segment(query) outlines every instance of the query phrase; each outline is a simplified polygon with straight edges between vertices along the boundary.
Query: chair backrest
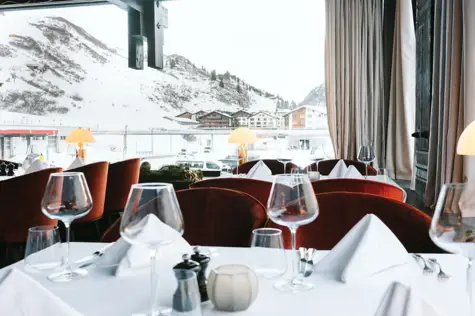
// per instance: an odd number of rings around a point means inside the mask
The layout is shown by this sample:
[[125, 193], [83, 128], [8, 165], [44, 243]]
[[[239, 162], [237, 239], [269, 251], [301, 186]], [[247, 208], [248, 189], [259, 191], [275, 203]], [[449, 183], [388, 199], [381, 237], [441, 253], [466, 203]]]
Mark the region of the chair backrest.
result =
[[267, 219], [266, 210], [264, 206], [255, 198], [245, 193], [232, 190], [215, 188], [198, 188], [179, 191], [176, 194], [183, 214], [185, 226], [184, 237], [190, 244], [197, 245], [222, 246], [233, 247], [245, 247], [249, 246], [250, 241], [253, 229], [263, 227]]
[[252, 196], [261, 202], [266, 207], [272, 185], [272, 183], [253, 179], [243, 178], [215, 178], [197, 182], [190, 185], [190, 188], [221, 188], [234, 190], [246, 193]]
[[[262, 160], [267, 166], [271, 171], [273, 175], [278, 174], [283, 174], [284, 172], [284, 164], [274, 159], [262, 159]], [[249, 171], [259, 160], [252, 160], [254, 161], [249, 161], [243, 164], [238, 167], [233, 169], [233, 174], [237, 174], [239, 171], [239, 174], [247, 174]], [[286, 173], [290, 173], [295, 167], [296, 169], [296, 165], [292, 163], [287, 163], [286, 168]]]
[[[338, 163], [339, 159], [332, 159], [330, 160], [323, 160], [318, 163], [318, 170], [320, 174], [325, 176], [330, 174], [330, 173], [337, 163]], [[350, 160], [343, 160], [347, 166], [353, 165], [362, 175], [366, 175], [366, 167], [364, 163], [358, 161]], [[377, 171], [373, 166], [368, 166], [368, 175], [373, 176], [377, 176]], [[317, 163], [312, 163], [308, 168], [313, 171], [317, 171]]]
[[109, 165], [104, 209], [104, 213], [122, 211], [125, 207], [132, 184], [133, 185], [138, 183], [140, 170], [140, 158], [121, 161]]
[[93, 208], [86, 216], [81, 218], [74, 221], [74, 223], [95, 221], [103, 217], [108, 172], [109, 163], [103, 161], [89, 164], [73, 169], [67, 171], [70, 172], [83, 172], [87, 182], [91, 195], [93, 202]]
[[[297, 235], [297, 247], [308, 247], [323, 250], [331, 250], [345, 235], [355, 225], [367, 214], [375, 214], [390, 229], [410, 253], [438, 253], [442, 251], [431, 241], [428, 234], [431, 221], [430, 217], [419, 210], [405, 203], [375, 195], [358, 193], [337, 192], [333, 193], [316, 194], [319, 207], [319, 215], [313, 223], [299, 227]], [[282, 228], [286, 248], [290, 248], [291, 242], [289, 230], [269, 221], [268, 226]]]
[[0, 241], [11, 243], [19, 243], [26, 242], [29, 227], [45, 225], [57, 225], [57, 220], [53, 220], [44, 215], [41, 210], [41, 202], [51, 173], [62, 172], [62, 168], [47, 168], [39, 171], [5, 180], [0, 182]]
[[315, 181], [311, 183], [316, 194], [336, 192], [351, 192], [372, 194], [405, 202], [406, 194], [404, 190], [398, 187], [388, 183], [363, 179], [359, 179], [340, 178], [336, 179], [330, 179]]

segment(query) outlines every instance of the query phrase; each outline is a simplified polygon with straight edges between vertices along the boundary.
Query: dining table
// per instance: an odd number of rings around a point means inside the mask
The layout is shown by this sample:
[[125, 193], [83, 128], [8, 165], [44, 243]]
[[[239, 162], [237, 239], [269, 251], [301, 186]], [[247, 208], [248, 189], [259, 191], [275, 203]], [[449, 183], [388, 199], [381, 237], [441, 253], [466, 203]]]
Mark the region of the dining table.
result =
[[[446, 272], [452, 276], [449, 280], [440, 281], [437, 276], [437, 272], [430, 274], [423, 273], [421, 263], [408, 253], [407, 263], [349, 283], [344, 283], [334, 278], [314, 273], [306, 279], [314, 284], [313, 290], [295, 293], [278, 292], [273, 286], [276, 280], [259, 277], [258, 294], [254, 303], [245, 311], [230, 313], [216, 310], [210, 302], [202, 304], [203, 315], [247, 315], [252, 316], [275, 315], [323, 316], [374, 315], [385, 292], [392, 282], [397, 281], [409, 286], [420, 297], [440, 311], [440, 315], [468, 315], [469, 302], [466, 290], [467, 260], [462, 256], [451, 254], [421, 254], [426, 258], [436, 258]], [[148, 269], [143, 270], [132, 276], [118, 277], [113, 274], [114, 267], [88, 266], [89, 275], [85, 278], [67, 283], [52, 283], [47, 278], [48, 272], [34, 273], [23, 270], [25, 264], [21, 261], [0, 270], [0, 281], [8, 271], [14, 267], [23, 271], [73, 308], [85, 316], [123, 315], [128, 316], [145, 309], [148, 303], [150, 291], [150, 273]], [[268, 258], [256, 248], [238, 248], [216, 247], [217, 256], [212, 256], [208, 271], [218, 266], [226, 264], [245, 264], [251, 267], [265, 263]], [[172, 268], [181, 258], [162, 256], [157, 261], [159, 280], [159, 300], [161, 305], [171, 307], [172, 297], [177, 285]], [[91, 255], [95, 251], [104, 247], [104, 243], [80, 243], [76, 242], [71, 244], [72, 261]], [[326, 255], [329, 251], [318, 251], [317, 262]], [[291, 260], [291, 251], [286, 250], [287, 261]], [[379, 254], [375, 253], [368, 256], [367, 261], [371, 260]]]

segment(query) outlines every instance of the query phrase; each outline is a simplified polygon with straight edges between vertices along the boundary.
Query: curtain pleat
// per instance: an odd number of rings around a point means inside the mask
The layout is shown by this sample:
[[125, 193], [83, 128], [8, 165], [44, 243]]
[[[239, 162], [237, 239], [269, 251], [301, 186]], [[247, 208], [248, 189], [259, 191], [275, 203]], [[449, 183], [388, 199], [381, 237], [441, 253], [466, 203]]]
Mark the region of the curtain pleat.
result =
[[430, 129], [429, 148], [428, 181], [425, 194], [425, 204], [432, 207], [435, 203], [442, 185], [451, 182], [462, 182], [464, 177], [463, 158], [456, 154], [456, 145], [465, 125], [464, 118], [464, 79], [463, 34], [463, 3], [459, 0], [435, 0], [435, 20], [441, 23], [434, 23], [434, 51], [432, 93], [431, 125]]
[[383, 48], [382, 44], [383, 24], [383, 0], [326, 0], [325, 74], [326, 78], [327, 112], [329, 129], [336, 157], [347, 159], [355, 159], [359, 146], [363, 143], [372, 143], [375, 147], [378, 162], [383, 161], [385, 132], [384, 122], [387, 120], [383, 117], [385, 111], [380, 108], [384, 102], [383, 61]]

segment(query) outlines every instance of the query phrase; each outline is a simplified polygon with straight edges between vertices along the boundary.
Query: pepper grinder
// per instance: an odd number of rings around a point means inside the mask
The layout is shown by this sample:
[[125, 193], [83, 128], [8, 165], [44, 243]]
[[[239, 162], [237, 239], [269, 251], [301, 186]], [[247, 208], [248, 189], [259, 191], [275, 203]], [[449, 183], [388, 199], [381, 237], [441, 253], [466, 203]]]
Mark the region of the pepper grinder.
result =
[[6, 164], [2, 162], [1, 164], [0, 162], [0, 176], [7, 176], [6, 168]]
[[7, 167], [8, 173], [7, 171], [7, 176], [12, 176], [16, 175], [14, 173], [14, 163], [13, 165], [12, 163], [8, 165]]
[[178, 286], [173, 296], [172, 311], [172, 316], [185, 316], [183, 315], [194, 316], [202, 315], [201, 308], [201, 297], [199, 290], [197, 279], [197, 274], [200, 269], [200, 265], [196, 262], [192, 261], [189, 254], [184, 254], [182, 258], [184, 260], [172, 268], [173, 269], [178, 282]]
[[200, 253], [200, 248], [196, 246], [196, 247], [193, 248], [194, 253], [191, 257], [191, 259], [199, 264], [201, 268], [197, 276], [198, 280], [198, 284], [201, 296], [201, 301], [204, 302], [208, 301], [209, 299], [207, 291], [207, 287], [206, 270], [210, 261], [210, 257], [204, 254]]

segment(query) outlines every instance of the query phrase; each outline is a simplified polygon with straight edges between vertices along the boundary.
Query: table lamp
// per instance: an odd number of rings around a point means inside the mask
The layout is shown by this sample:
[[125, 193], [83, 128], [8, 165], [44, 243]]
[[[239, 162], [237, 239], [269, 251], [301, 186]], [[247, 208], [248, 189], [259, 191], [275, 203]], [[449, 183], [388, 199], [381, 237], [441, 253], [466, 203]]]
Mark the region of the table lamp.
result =
[[457, 154], [462, 155], [475, 155], [475, 121], [474, 121], [468, 125], [462, 133], [458, 141], [457, 148]]
[[66, 142], [71, 143], [77, 143], [79, 148], [77, 151], [77, 157], [79, 157], [83, 160], [85, 160], [85, 151], [84, 147], [83, 147], [85, 143], [94, 143], [95, 139], [89, 129], [78, 128], [71, 131], [71, 132], [66, 138]]
[[228, 143], [239, 144], [238, 153], [239, 160], [238, 165], [245, 163], [248, 159], [248, 153], [247, 144], [252, 144], [256, 143], [257, 139], [256, 133], [246, 127], [241, 127], [234, 130], [230, 135], [228, 139]]

